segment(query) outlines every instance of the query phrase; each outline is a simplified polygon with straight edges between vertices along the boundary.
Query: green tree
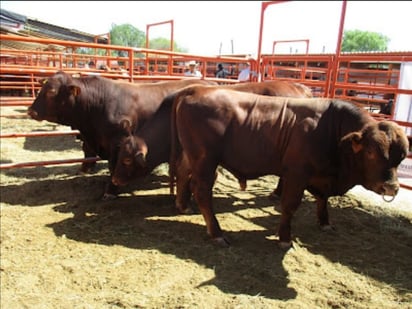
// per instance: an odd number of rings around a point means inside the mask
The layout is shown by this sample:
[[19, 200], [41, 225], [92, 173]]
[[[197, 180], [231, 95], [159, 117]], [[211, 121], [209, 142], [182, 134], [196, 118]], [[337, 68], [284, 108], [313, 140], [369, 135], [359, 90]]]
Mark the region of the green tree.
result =
[[[131, 47], [145, 47], [146, 36], [144, 32], [136, 28], [130, 24], [124, 24], [120, 25], [112, 24], [110, 32], [110, 36], [111, 44], [115, 45]], [[123, 57], [127, 56], [126, 52], [122, 51], [118, 51], [116, 52], [119, 56]]]
[[144, 32], [136, 28], [130, 24], [124, 24], [120, 25], [112, 24], [110, 32], [111, 44], [116, 45], [131, 47], [143, 47], [145, 44], [146, 36]]
[[388, 37], [380, 33], [374, 32], [365, 31], [357, 30], [347, 30], [344, 31], [342, 44], [341, 51], [346, 52], [372, 51], [386, 51], [388, 43], [390, 40]]
[[[124, 24], [120, 25], [112, 24], [110, 32], [111, 44], [116, 45], [131, 47], [146, 47], [146, 34], [142, 31], [129, 24]], [[170, 50], [170, 40], [165, 38], [160, 38], [151, 39], [148, 46], [153, 49], [166, 50]], [[181, 52], [187, 52], [187, 49], [181, 47], [174, 41], [174, 51]], [[117, 53], [121, 56], [127, 56], [122, 53]]]
[[[164, 50], [170, 50], [170, 40], [165, 38], [159, 37], [157, 38], [151, 39], [149, 43], [149, 48], [153, 49]], [[180, 52], [188, 52], [188, 49], [178, 46], [178, 45], [175, 41], [173, 44], [173, 51]]]

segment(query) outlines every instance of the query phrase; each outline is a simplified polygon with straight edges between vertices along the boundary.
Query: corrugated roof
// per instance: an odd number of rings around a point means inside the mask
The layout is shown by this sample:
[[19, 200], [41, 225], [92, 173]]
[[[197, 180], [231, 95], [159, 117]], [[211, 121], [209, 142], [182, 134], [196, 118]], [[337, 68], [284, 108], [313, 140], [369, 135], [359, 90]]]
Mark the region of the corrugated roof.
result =
[[[73, 29], [69, 29], [47, 23], [12, 12], [1, 9], [0, 12], [0, 30], [2, 34], [7, 34], [11, 33], [15, 35], [30, 36], [34, 37], [55, 39], [59, 40], [70, 41], [94, 43], [95, 41], [95, 35], [83, 32]], [[23, 50], [51, 50], [49, 49], [58, 50], [64, 49], [64, 47], [56, 45], [51, 46], [45, 44], [29, 43], [21, 42], [4, 41], [0, 42], [0, 47], [3, 48]], [[108, 38], [99, 36], [97, 39], [97, 43], [102, 44], [108, 44]]]
[[[73, 29], [69, 29], [32, 19], [29, 18], [25, 26], [24, 32], [30, 35], [56, 39], [68, 41], [72, 41], [85, 42], [93, 43], [95, 39], [95, 35], [90, 34]], [[98, 37], [97, 43], [102, 44], [108, 44], [108, 38]]]

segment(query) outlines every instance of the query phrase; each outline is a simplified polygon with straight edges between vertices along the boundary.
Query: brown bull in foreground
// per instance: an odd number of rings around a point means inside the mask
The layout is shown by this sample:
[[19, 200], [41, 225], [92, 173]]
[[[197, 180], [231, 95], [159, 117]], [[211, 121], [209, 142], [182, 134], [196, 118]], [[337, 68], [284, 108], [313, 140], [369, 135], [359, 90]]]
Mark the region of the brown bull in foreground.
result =
[[[40, 121], [44, 120], [69, 126], [80, 131], [85, 157], [98, 155], [102, 159], [107, 160], [110, 173], [111, 175], [117, 161], [118, 147], [120, 139], [129, 133], [120, 124], [121, 120], [127, 119], [134, 131], [141, 128], [156, 112], [164, 98], [175, 91], [189, 85], [198, 83], [211, 84], [217, 83], [196, 79], [187, 79], [183, 80], [136, 84], [132, 83], [114, 81], [107, 78], [96, 76], [88, 76], [75, 78], [65, 72], [59, 71], [52, 76], [41, 81], [42, 87], [39, 94], [27, 111], [33, 119]], [[103, 199], [115, 198], [117, 188], [112, 183], [110, 178], [106, 188]], [[88, 163], [83, 163], [81, 170], [85, 171], [90, 167]]]
[[[170, 157], [171, 138], [170, 127], [172, 106], [174, 99], [174, 95], [167, 96], [161, 106], [153, 117], [139, 130], [133, 133], [128, 120], [124, 121], [124, 127], [130, 131], [129, 135], [122, 138], [119, 148], [118, 161], [112, 176], [112, 181], [116, 186], [125, 185], [136, 178], [146, 176], [156, 167], [161, 164], [169, 161]], [[233, 89], [240, 91], [272, 96], [297, 97], [312, 97], [311, 89], [302, 84], [293, 82], [274, 80], [275, 81], [242, 83], [238, 84], [219, 86], [217, 87]], [[186, 206], [191, 197], [190, 186], [190, 170], [186, 170], [186, 178], [180, 176], [180, 185], [177, 190], [176, 207], [182, 212], [188, 212], [189, 210]], [[242, 189], [246, 187], [246, 179], [239, 179]]]
[[408, 148], [408, 141], [404, 132], [396, 123], [388, 121], [379, 122], [371, 117], [367, 112], [348, 102], [322, 98], [301, 99], [264, 96], [213, 87], [194, 86], [185, 88], [176, 95], [172, 117], [172, 152], [170, 164], [171, 181], [175, 177], [183, 154], [187, 157], [191, 171], [191, 185], [194, 197], [205, 220], [208, 234], [221, 245], [228, 244], [216, 219], [212, 204], [212, 190], [215, 179], [216, 167], [220, 165], [238, 177], [245, 179], [251, 179], [270, 174], [280, 176], [282, 180], [281, 201], [281, 218], [278, 234], [281, 247], [287, 248], [291, 246], [291, 223], [293, 215], [299, 206], [305, 189], [315, 196], [317, 203], [317, 213], [320, 227], [330, 227], [326, 201], [332, 196], [342, 195], [356, 185], [362, 185], [367, 189], [383, 195], [395, 196], [400, 188], [397, 176], [397, 167], [407, 154]]

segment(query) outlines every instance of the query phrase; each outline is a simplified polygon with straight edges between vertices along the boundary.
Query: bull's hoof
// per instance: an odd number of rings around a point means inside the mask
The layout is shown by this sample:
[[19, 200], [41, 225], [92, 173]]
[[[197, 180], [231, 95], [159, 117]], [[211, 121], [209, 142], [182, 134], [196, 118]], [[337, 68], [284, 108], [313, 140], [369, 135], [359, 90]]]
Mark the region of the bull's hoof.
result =
[[177, 210], [179, 214], [194, 214], [194, 210], [190, 207], [182, 208], [176, 206], [176, 210]]
[[113, 200], [117, 198], [117, 195], [108, 193], [104, 193], [103, 197], [102, 198], [103, 201], [109, 201]]
[[80, 175], [93, 174], [95, 171], [95, 166], [81, 166], [81, 168], [79, 169], [77, 173]]
[[324, 224], [326, 225], [320, 225], [321, 232], [322, 231], [333, 231], [335, 230], [334, 226], [333, 226], [329, 224]]
[[212, 239], [213, 243], [217, 246], [219, 247], [226, 248], [230, 246], [230, 244], [228, 240], [224, 237], [223, 236], [221, 237], [216, 237]]
[[279, 248], [285, 251], [287, 251], [292, 248], [293, 248], [293, 244], [292, 241], [284, 242], [286, 241], [279, 241], [278, 244]]
[[280, 196], [276, 193], [275, 192], [271, 192], [268, 197], [271, 201], [280, 201]]
[[83, 169], [79, 169], [76, 174], [79, 175], [84, 175], [91, 174], [91, 172], [89, 171], [84, 171]]

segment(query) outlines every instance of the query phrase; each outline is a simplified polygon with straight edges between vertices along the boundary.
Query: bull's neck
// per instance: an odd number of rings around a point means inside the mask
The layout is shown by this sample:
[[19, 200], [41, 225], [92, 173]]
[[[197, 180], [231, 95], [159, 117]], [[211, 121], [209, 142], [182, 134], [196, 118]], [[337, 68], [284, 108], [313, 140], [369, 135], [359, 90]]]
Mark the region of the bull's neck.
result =
[[350, 103], [338, 101], [332, 101], [330, 108], [325, 114], [323, 126], [319, 129], [324, 132], [328, 132], [329, 136], [322, 136], [330, 142], [324, 144], [330, 146], [324, 150], [328, 152], [327, 156], [331, 159], [332, 165], [335, 165], [337, 169], [336, 180], [334, 194], [341, 195], [345, 193], [354, 186], [360, 183], [362, 179], [359, 178], [360, 173], [353, 173], [360, 168], [356, 162], [356, 156], [351, 149], [345, 149], [342, 143], [342, 139], [349, 133], [361, 131], [367, 124], [371, 120], [370, 116], [357, 107]]

